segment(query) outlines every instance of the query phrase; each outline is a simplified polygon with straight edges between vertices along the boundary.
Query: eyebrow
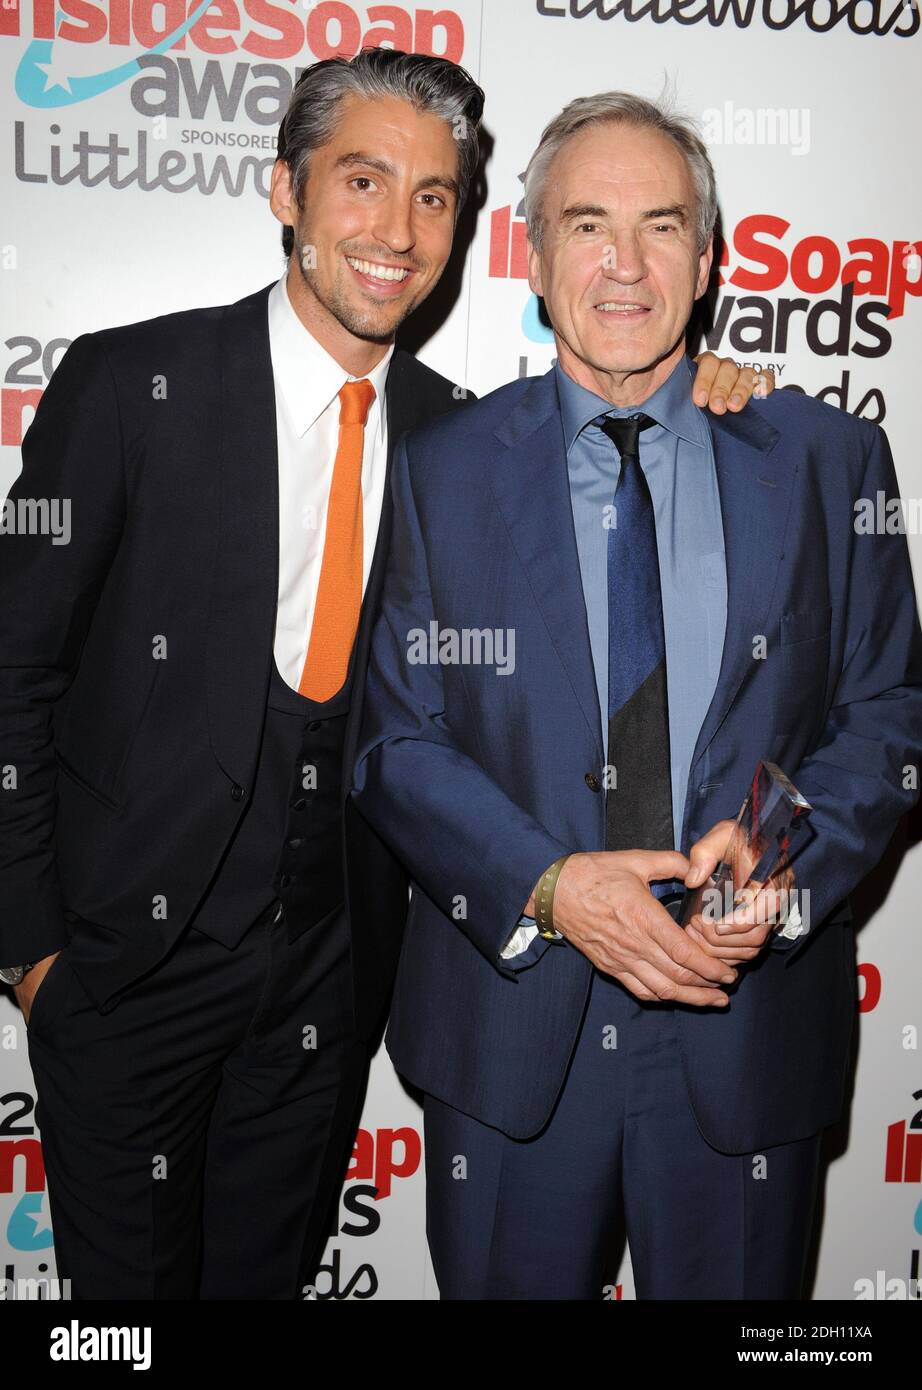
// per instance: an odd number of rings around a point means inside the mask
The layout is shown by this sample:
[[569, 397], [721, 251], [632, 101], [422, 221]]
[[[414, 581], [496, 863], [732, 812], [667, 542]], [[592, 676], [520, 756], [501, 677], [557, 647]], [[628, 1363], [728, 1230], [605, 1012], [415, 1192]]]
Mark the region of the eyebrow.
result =
[[572, 221], [581, 217], [603, 217], [608, 215], [608, 209], [602, 206], [586, 204], [577, 204], [565, 208], [560, 215], [560, 222]]
[[[336, 167], [346, 168], [360, 166], [373, 169], [388, 177], [397, 177], [397, 170], [387, 162], [359, 151], [355, 151], [340, 156], [336, 163]], [[421, 191], [430, 188], [443, 188], [453, 193], [456, 199], [459, 195], [459, 186], [455, 179], [442, 175], [435, 174], [424, 177], [417, 183], [415, 191]]]
[[[606, 217], [609, 213], [609, 209], [600, 205], [578, 204], [565, 208], [560, 215], [560, 222], [568, 222], [584, 217]], [[684, 225], [688, 223], [688, 210], [685, 204], [675, 204], [670, 206], [648, 210], [641, 214], [640, 220], [653, 220], [668, 217], [674, 217]]]
[[643, 220], [652, 220], [671, 217], [675, 218], [685, 225], [688, 220], [688, 208], [682, 204], [677, 204], [666, 207], [649, 210], [643, 214]]

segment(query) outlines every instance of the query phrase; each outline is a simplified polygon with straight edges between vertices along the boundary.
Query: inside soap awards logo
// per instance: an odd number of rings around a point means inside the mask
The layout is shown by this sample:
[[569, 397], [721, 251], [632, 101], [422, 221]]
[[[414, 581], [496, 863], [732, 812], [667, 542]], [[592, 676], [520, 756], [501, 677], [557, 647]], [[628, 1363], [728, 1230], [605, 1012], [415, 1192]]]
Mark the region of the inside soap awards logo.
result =
[[410, 1125], [396, 1128], [358, 1129], [341, 1197], [339, 1221], [312, 1284], [303, 1286], [300, 1297], [307, 1301], [369, 1300], [377, 1294], [379, 1287], [378, 1273], [371, 1259], [363, 1258], [363, 1247], [353, 1247], [352, 1240], [376, 1235], [380, 1230], [385, 1209], [382, 1204], [393, 1194], [395, 1183], [413, 1178], [419, 1171], [422, 1158], [422, 1141], [419, 1131]]
[[[889, 1184], [908, 1184], [910, 1192], [922, 1183], [922, 1109], [916, 1107], [910, 1116], [893, 1122], [887, 1126], [884, 1159], [884, 1183]], [[912, 1219], [912, 1245], [907, 1252], [908, 1275], [888, 1275], [882, 1270], [876, 1270], [873, 1276], [861, 1277], [854, 1285], [855, 1297], [860, 1299], [905, 1300], [922, 1300], [922, 1272], [917, 1238], [922, 1235], [922, 1200], [917, 1200]], [[906, 1025], [903, 1030], [903, 1047], [914, 1051], [916, 1043], [915, 1025]], [[922, 1103], [922, 1088], [912, 1093], [912, 1101]]]
[[[354, 55], [363, 47], [387, 46], [460, 61], [464, 47], [464, 28], [460, 15], [449, 9], [411, 9], [398, 6], [355, 6], [339, 0], [236, 0], [236, 4], [216, 6], [210, 0], [45, 0], [0, 0], [0, 37], [31, 38], [16, 71], [15, 90], [20, 101], [33, 108], [56, 108], [86, 101], [138, 75], [143, 57], [175, 51], [218, 58], [237, 53], [256, 59], [301, 60], [305, 66], [319, 59]], [[108, 60], [99, 62], [100, 45]], [[31, 24], [23, 18], [31, 10]]]
[[[69, 1300], [71, 1296], [70, 1280], [50, 1274], [53, 1240], [43, 1155], [35, 1121], [36, 1103], [33, 1093], [12, 1090], [0, 1098], [0, 1244], [6, 1257], [0, 1277], [0, 1302]], [[5, 1025], [3, 1032], [9, 1046], [14, 1025]]]
[[[10, 0], [0, 0], [0, 37], [25, 45], [16, 71], [15, 90], [27, 118], [14, 120], [12, 163], [20, 184], [104, 186], [123, 191], [269, 196], [278, 127], [300, 72], [316, 60], [355, 55], [364, 46], [383, 46], [460, 61], [464, 52], [464, 25], [455, 10], [345, 4], [342, 0], [242, 0], [220, 5], [202, 0], [34, 0], [28, 9]], [[137, 128], [99, 130], [101, 120], [111, 119], [112, 104], [84, 113], [85, 105], [125, 84]], [[55, 118], [46, 123], [30, 113], [41, 110], [55, 117], [73, 107], [91, 129], [72, 130]]]
[[[47, 1201], [46, 1178], [42, 1148], [35, 1121], [36, 1101], [32, 1092], [11, 1090], [0, 1098], [0, 1202], [7, 1213], [0, 1239], [9, 1249], [32, 1256], [52, 1249], [53, 1238]], [[11, 1024], [4, 1027], [4, 1038], [8, 1045], [16, 1026]]]
[[[32, 0], [33, 40], [24, 53], [16, 73], [16, 95], [24, 104], [34, 107], [59, 107], [86, 100], [121, 84], [140, 70], [136, 56], [95, 71], [95, 46], [105, 41], [118, 48], [134, 40], [144, 51], [162, 52], [180, 42], [209, 9], [210, 0], [199, 0], [189, 15], [181, 4], [182, 19], [174, 12], [174, 23], [162, 33], [157, 26], [155, 15], [170, 23], [170, 4], [148, 3], [138, 9], [133, 33], [128, 6], [113, 0], [108, 9], [78, 0]], [[4, 32], [19, 33], [17, 12], [15, 29], [11, 29], [9, 16], [4, 21]]]

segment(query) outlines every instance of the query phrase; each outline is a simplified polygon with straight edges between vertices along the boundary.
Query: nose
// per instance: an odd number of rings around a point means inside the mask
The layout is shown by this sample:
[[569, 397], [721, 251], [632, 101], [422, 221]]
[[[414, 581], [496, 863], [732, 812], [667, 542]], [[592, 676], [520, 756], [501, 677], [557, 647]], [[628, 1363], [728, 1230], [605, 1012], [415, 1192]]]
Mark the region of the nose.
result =
[[371, 229], [373, 235], [381, 244], [387, 246], [393, 254], [407, 255], [415, 244], [415, 240], [410, 205], [402, 199], [389, 199], [379, 210]]
[[632, 233], [625, 232], [616, 235], [606, 246], [602, 258], [602, 271], [605, 277], [624, 285], [632, 285], [643, 279], [646, 274], [646, 269], [642, 246], [638, 237]]

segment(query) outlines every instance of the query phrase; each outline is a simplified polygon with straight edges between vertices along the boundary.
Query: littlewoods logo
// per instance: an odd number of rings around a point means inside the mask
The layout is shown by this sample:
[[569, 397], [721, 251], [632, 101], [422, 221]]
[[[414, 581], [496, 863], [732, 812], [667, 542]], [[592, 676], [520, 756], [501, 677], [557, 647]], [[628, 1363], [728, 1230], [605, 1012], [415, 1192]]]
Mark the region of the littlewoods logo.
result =
[[50, 1358], [55, 1361], [130, 1361], [134, 1370], [148, 1370], [151, 1365], [151, 1329], [147, 1327], [82, 1327], [77, 1319], [72, 1319], [68, 1326], [58, 1326], [51, 1329]]

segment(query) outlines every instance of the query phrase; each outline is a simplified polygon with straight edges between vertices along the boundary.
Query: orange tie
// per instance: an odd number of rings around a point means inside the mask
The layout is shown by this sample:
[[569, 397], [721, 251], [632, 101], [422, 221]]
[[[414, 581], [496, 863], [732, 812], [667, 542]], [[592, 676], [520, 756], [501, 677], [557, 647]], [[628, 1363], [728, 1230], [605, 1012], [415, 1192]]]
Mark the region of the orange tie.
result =
[[363, 521], [361, 481], [365, 422], [376, 393], [371, 381], [363, 379], [346, 383], [340, 391], [340, 428], [329, 498], [323, 558], [308, 649], [298, 688], [300, 693], [318, 702], [327, 701], [342, 688], [346, 678], [350, 655], [358, 624], [362, 598], [363, 560]]

